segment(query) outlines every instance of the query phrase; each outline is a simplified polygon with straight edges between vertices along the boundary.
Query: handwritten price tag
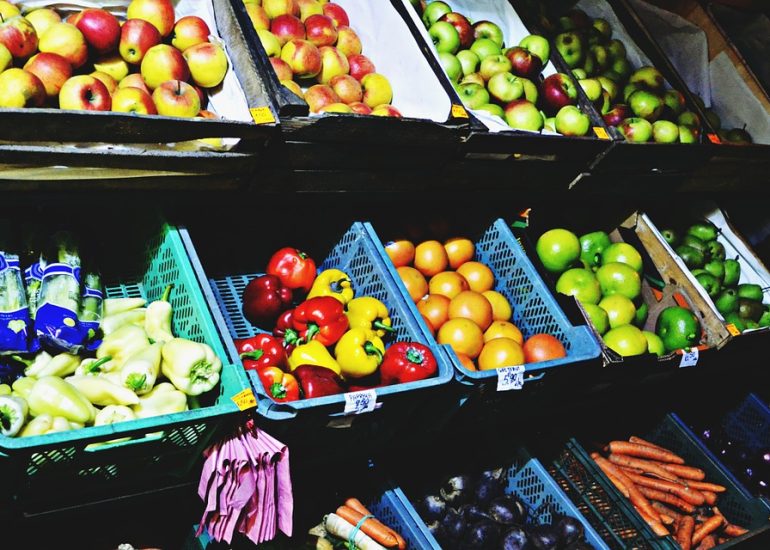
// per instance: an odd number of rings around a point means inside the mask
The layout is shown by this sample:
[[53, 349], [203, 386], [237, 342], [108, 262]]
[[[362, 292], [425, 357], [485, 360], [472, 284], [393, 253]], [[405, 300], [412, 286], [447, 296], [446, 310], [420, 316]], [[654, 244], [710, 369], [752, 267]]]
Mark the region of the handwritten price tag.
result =
[[245, 389], [232, 397], [231, 399], [242, 412], [248, 409], [255, 408], [257, 405], [257, 401], [251, 389]]
[[275, 119], [269, 107], [263, 106], [264, 107], [251, 108], [250, 113], [253, 119], [256, 124], [266, 124], [275, 123]]
[[345, 403], [344, 414], [351, 414], [356, 415], [371, 412], [376, 409], [376, 390], [372, 389], [355, 392], [344, 393]]
[[683, 368], [690, 367], [697, 365], [699, 357], [699, 353], [697, 348], [694, 348], [689, 351], [683, 351], [682, 358], [679, 365], [679, 368]]
[[524, 376], [525, 369], [524, 365], [517, 365], [519, 366], [504, 367], [497, 369], [498, 378], [497, 385], [497, 391], [519, 390], [523, 388], [524, 380], [523, 374]]

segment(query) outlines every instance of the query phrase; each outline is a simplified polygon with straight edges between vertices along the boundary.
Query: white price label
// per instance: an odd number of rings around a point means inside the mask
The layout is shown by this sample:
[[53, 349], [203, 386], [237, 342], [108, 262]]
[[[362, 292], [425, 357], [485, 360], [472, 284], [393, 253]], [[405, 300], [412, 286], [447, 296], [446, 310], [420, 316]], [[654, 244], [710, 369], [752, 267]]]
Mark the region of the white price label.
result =
[[344, 414], [361, 414], [371, 412], [376, 409], [376, 390], [372, 389], [355, 392], [344, 393], [345, 403]]
[[523, 388], [525, 367], [524, 365], [520, 365], [516, 366], [497, 368], [498, 379], [497, 386], [497, 391], [501, 391], [518, 390]]
[[689, 351], [683, 351], [682, 358], [679, 365], [679, 368], [683, 368], [695, 366], [697, 364], [699, 356], [698, 348], [693, 348]]

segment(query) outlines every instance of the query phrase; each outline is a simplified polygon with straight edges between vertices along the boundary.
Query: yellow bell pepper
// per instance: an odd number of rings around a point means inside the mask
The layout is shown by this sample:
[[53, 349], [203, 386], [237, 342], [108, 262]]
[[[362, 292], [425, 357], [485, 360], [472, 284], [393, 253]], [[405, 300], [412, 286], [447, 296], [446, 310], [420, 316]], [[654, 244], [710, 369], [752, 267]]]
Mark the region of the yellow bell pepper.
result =
[[373, 331], [361, 328], [355, 328], [348, 331], [337, 343], [335, 347], [335, 356], [340, 367], [342, 375], [347, 378], [361, 378], [374, 373], [382, 362], [385, 349], [384, 343]]
[[312, 365], [325, 367], [333, 371], [337, 374], [341, 374], [341, 369], [339, 364], [331, 355], [325, 346], [316, 340], [311, 340], [310, 342], [297, 346], [291, 353], [288, 358], [288, 362], [289, 366], [292, 371], [302, 365]]
[[321, 296], [331, 296], [338, 300], [345, 305], [353, 299], [354, 295], [354, 290], [352, 286], [352, 281], [348, 274], [338, 269], [328, 269], [321, 272], [316, 278], [306, 299]]
[[347, 310], [346, 314], [351, 328], [361, 328], [374, 331], [377, 336], [382, 337], [386, 334], [394, 331], [388, 310], [384, 303], [373, 297], [365, 296], [363, 297], [355, 298], [347, 304]]

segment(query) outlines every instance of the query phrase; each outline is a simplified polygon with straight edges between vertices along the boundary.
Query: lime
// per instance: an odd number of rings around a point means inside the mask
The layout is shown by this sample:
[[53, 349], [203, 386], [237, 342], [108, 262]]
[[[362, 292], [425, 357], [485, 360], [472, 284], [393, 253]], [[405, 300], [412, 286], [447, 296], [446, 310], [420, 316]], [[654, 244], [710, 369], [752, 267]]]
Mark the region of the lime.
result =
[[661, 338], [655, 334], [651, 332], [647, 331], [642, 331], [644, 336], [647, 340], [648, 350], [651, 353], [653, 353], [659, 357], [663, 356], [666, 353], [664, 344]]
[[642, 304], [637, 308], [635, 318], [633, 324], [641, 329], [646, 323], [649, 312], [649, 306], [646, 302], [642, 302]]
[[573, 296], [582, 303], [587, 304], [597, 304], [601, 298], [601, 289], [598, 281], [593, 272], [587, 269], [577, 268], [573, 268], [564, 272], [557, 281], [556, 286], [557, 293]]
[[633, 325], [624, 325], [619, 327], [612, 329], [604, 335], [603, 340], [606, 346], [624, 357], [644, 354], [647, 350], [647, 340], [642, 331]]
[[694, 314], [689, 310], [685, 308], [677, 306], [672, 306], [664, 309], [660, 314], [656, 323], [656, 333], [663, 341], [666, 351], [668, 352], [691, 347], [697, 344], [700, 339], [701, 333], [700, 325]]
[[602, 254], [602, 264], [606, 264], [616, 262], [622, 263], [628, 265], [640, 274], [643, 268], [642, 258], [638, 251], [632, 246], [624, 242], [620, 242], [613, 244], [606, 248]]
[[601, 335], [607, 332], [609, 328], [609, 321], [607, 313], [605, 310], [598, 306], [593, 304], [583, 304], [583, 308], [588, 316], [591, 323], [597, 332]]
[[636, 298], [641, 292], [641, 279], [637, 271], [626, 264], [618, 262], [613, 262], [602, 265], [597, 271], [596, 276], [599, 281], [603, 295], [607, 296], [616, 294], [620, 294], [632, 300]]
[[602, 252], [612, 244], [608, 235], [603, 231], [597, 231], [580, 236], [579, 240], [581, 248], [581, 253], [580, 258], [587, 267], [596, 269], [602, 262]]
[[564, 272], [580, 255], [580, 242], [575, 234], [567, 230], [558, 228], [547, 231], [541, 235], [536, 244], [536, 251], [545, 268], [549, 271], [556, 273]]
[[615, 294], [603, 298], [599, 303], [599, 307], [605, 311], [608, 317], [610, 328], [616, 328], [620, 326], [632, 323], [635, 319], [636, 309], [632, 301], [623, 295]]

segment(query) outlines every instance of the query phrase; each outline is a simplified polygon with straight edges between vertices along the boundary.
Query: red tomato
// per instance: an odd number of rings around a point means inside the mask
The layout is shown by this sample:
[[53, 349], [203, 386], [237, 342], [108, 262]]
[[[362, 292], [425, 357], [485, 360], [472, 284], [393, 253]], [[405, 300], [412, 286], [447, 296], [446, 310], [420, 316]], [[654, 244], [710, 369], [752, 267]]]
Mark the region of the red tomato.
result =
[[533, 363], [566, 357], [566, 351], [561, 342], [556, 338], [549, 334], [536, 334], [531, 337], [524, 343], [523, 350], [526, 363]]

